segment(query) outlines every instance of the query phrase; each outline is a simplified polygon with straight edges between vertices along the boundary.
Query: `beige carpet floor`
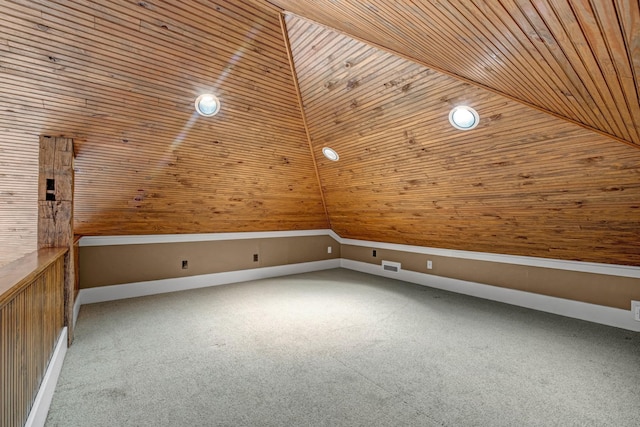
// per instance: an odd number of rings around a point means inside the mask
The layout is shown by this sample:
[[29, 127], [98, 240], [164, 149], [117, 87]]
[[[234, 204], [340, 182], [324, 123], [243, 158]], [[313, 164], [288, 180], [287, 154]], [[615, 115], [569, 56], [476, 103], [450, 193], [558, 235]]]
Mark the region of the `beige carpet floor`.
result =
[[78, 320], [74, 344], [68, 351], [47, 420], [47, 426], [507, 426], [640, 426], [640, 334], [337, 268], [333, 270], [83, 306]]

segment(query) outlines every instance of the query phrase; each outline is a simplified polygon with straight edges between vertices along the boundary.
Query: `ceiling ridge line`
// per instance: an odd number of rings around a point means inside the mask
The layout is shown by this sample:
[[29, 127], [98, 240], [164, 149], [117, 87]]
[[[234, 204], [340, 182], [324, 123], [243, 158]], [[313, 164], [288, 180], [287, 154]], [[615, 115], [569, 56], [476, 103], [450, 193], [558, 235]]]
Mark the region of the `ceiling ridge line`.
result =
[[[640, 145], [608, 133], [601, 130], [546, 109], [526, 101], [477, 82], [473, 80], [425, 62], [421, 60], [394, 50], [362, 37], [356, 36], [339, 29], [331, 27], [295, 13], [283, 9], [281, 16], [289, 14], [345, 36], [368, 45], [375, 48], [412, 62], [453, 78], [464, 82], [473, 86], [490, 92], [554, 117], [565, 121], [614, 140], [635, 148], [640, 150]], [[288, 37], [285, 42], [289, 43]], [[297, 76], [296, 78], [296, 87], [297, 85]]]
[[284, 13], [279, 13], [278, 16], [286, 51], [290, 66], [293, 83], [298, 101], [302, 120], [307, 140], [312, 161], [316, 176], [321, 199], [327, 223], [329, 229], [332, 229], [331, 222], [320, 177], [318, 168], [314, 152], [303, 103], [302, 96], [295, 67], [293, 55], [286, 25], [285, 17]]

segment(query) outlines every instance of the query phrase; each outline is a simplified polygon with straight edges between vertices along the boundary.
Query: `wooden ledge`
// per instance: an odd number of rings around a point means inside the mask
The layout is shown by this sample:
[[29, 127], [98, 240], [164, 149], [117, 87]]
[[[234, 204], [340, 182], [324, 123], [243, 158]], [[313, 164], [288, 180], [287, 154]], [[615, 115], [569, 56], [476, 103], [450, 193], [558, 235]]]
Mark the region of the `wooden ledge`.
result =
[[61, 248], [49, 248], [37, 250], [0, 268], [0, 309], [27, 285], [39, 274], [68, 251], [67, 247]]

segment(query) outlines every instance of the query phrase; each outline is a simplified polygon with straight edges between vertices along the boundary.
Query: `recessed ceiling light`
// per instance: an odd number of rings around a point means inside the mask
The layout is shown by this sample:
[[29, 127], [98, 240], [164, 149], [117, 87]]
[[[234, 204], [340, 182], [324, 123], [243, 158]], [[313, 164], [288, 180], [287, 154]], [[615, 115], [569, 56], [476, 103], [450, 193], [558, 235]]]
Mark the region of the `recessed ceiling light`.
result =
[[452, 126], [460, 130], [469, 130], [474, 128], [478, 125], [479, 121], [479, 116], [477, 112], [472, 108], [467, 106], [459, 106], [451, 109], [449, 116], [449, 120]]
[[328, 159], [332, 161], [337, 161], [339, 160], [339, 156], [337, 152], [331, 148], [325, 146], [322, 150], [323, 155]]
[[213, 116], [219, 112], [220, 108], [220, 101], [215, 95], [211, 94], [201, 94], [195, 101], [195, 108], [197, 112], [201, 115], [206, 116]]

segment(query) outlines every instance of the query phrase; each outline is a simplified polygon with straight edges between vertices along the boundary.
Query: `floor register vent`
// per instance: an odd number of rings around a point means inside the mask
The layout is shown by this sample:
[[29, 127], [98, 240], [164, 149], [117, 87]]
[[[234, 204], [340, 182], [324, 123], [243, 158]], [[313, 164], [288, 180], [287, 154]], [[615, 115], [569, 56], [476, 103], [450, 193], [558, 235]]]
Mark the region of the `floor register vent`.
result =
[[388, 261], [383, 260], [382, 262], [382, 266], [383, 270], [396, 273], [400, 271], [401, 267], [401, 263]]

